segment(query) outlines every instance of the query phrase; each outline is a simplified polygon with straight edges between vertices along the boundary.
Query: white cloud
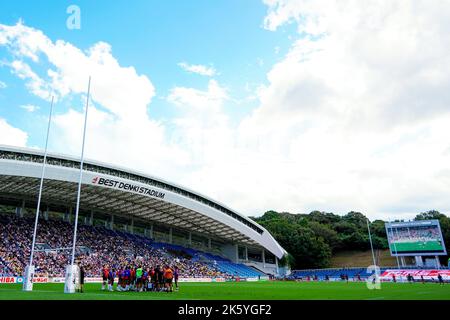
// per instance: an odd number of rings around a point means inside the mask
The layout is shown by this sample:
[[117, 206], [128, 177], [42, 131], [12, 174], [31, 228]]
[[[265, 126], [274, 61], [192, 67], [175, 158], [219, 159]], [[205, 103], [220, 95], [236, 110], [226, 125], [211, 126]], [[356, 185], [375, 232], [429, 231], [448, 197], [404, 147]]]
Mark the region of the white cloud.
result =
[[196, 112], [201, 111], [206, 112], [209, 110], [213, 110], [218, 111], [225, 100], [229, 99], [226, 89], [220, 86], [216, 80], [210, 80], [208, 84], [208, 91], [203, 91], [192, 88], [180, 87], [176, 87], [172, 89], [167, 100], [183, 108], [188, 109], [194, 110]]
[[8, 124], [6, 120], [2, 118], [0, 118], [0, 144], [6, 145], [21, 146], [25, 146], [27, 142], [28, 137], [27, 133]]
[[[434, 208], [446, 212], [450, 211], [450, 158], [449, 128], [450, 42], [450, 8], [424, 1], [409, 2], [375, 1], [314, 1], [264, 0], [269, 9], [264, 26], [274, 32], [288, 23], [296, 23], [298, 32], [289, 51], [267, 74], [267, 84], [255, 90], [261, 105], [237, 124], [228, 114], [226, 107], [232, 99], [224, 86], [211, 79], [206, 88], [174, 87], [166, 99], [177, 107], [177, 117], [170, 122], [171, 128], [148, 117], [146, 110], [155, 94], [153, 84], [146, 76], [138, 75], [134, 68], [120, 66], [107, 43], [98, 43], [85, 52], [64, 41], [53, 42], [36, 30], [24, 26], [0, 27], [0, 43], [15, 49], [14, 61], [21, 61], [13, 71], [30, 83], [30, 91], [54, 92], [61, 98], [85, 94], [88, 71], [93, 71], [93, 105], [90, 111], [87, 148], [89, 157], [137, 168], [183, 184], [217, 199], [246, 214], [259, 214], [268, 209], [308, 212], [316, 209], [343, 213], [357, 209], [374, 217], [411, 217], [420, 211]], [[59, 151], [79, 154], [83, 115], [75, 106], [69, 112], [55, 116], [55, 130], [59, 138], [53, 147]], [[46, 74], [39, 74], [31, 65], [46, 57], [52, 67]], [[85, 103], [74, 99], [78, 106]]]
[[39, 107], [34, 105], [28, 104], [24, 105], [22, 105], [19, 107], [27, 111], [28, 112], [32, 113], [40, 109]]
[[[84, 51], [63, 40], [52, 41], [40, 31], [20, 23], [14, 26], [0, 25], [0, 42], [11, 50], [14, 60], [9, 66], [18, 77], [26, 81], [30, 92], [42, 98], [48, 98], [53, 93], [58, 100], [68, 98], [73, 107], [66, 113], [57, 113], [54, 117], [54, 136], [59, 137], [50, 141], [52, 149], [71, 154], [79, 154], [83, 121], [83, 114], [80, 107], [85, 105], [88, 76], [92, 76], [91, 99], [86, 156], [100, 160], [128, 166], [158, 175], [166, 175], [170, 178], [177, 171], [172, 169], [184, 160], [184, 156], [177, 148], [166, 141], [166, 133], [163, 125], [149, 118], [147, 109], [156, 92], [148, 76], [138, 75], [134, 68], [121, 66], [112, 54], [110, 45], [103, 42], [98, 43]], [[39, 72], [45, 65], [49, 66], [47, 72]]]
[[[450, 190], [450, 145], [447, 138], [450, 134], [450, 97], [448, 89], [450, 85], [450, 41], [446, 35], [450, 29], [450, 11], [428, 2], [407, 2], [373, 1], [366, 3], [351, 1], [266, 1], [270, 8], [265, 23], [267, 28], [274, 31], [287, 23], [297, 23], [299, 33], [289, 52], [267, 75], [268, 85], [258, 88], [257, 93], [261, 103], [258, 108], [235, 127], [223, 121], [221, 133], [214, 133], [206, 128], [199, 137], [213, 137], [218, 141], [215, 146], [199, 150], [203, 160], [190, 173], [189, 181], [196, 189], [209, 193], [245, 212], [256, 214], [268, 209], [307, 212], [315, 209], [345, 213], [351, 210], [359, 210], [374, 218], [411, 218], [422, 210], [435, 209], [448, 213], [450, 205], [447, 195]], [[197, 104], [202, 111], [215, 104], [199, 98], [208, 94], [186, 89], [184, 105]], [[217, 118], [224, 113], [222, 108], [215, 108]], [[207, 157], [220, 149], [219, 156]]]
[[12, 72], [18, 76], [19, 78], [27, 81], [26, 85], [30, 92], [43, 99], [47, 100], [51, 100], [51, 95], [50, 91], [49, 86], [44, 80], [31, 70], [30, 66], [22, 61], [18, 60], [14, 60], [10, 65]]
[[214, 80], [210, 80], [206, 91], [199, 90], [194, 88], [176, 87], [171, 90], [168, 101], [175, 104], [178, 108], [178, 112], [177, 116], [173, 121], [175, 128], [173, 137], [184, 151], [190, 156], [187, 164], [191, 167], [183, 175], [189, 178], [183, 178], [188, 184], [192, 184], [191, 174], [191, 170], [205, 167], [214, 163], [218, 158], [226, 156], [225, 153], [230, 143], [230, 138], [233, 134], [232, 129], [229, 124], [229, 119], [224, 112], [223, 108], [225, 102], [229, 100], [227, 90]]
[[289, 23], [297, 23], [299, 35], [288, 53], [268, 74], [269, 84], [259, 90], [261, 105], [240, 127], [242, 139], [250, 139], [252, 145], [258, 145], [261, 151], [279, 155], [276, 178], [268, 179], [271, 185], [279, 185], [283, 192], [268, 195], [268, 203], [278, 203], [273, 207], [306, 212], [313, 209], [331, 210], [344, 212], [352, 209], [364, 211], [373, 216], [403, 215], [410, 217], [421, 210], [435, 208], [445, 212], [450, 210], [450, 203], [445, 195], [450, 191], [448, 155], [444, 151], [450, 146], [445, 137], [450, 136], [450, 129], [447, 124], [450, 119], [450, 95], [448, 89], [450, 85], [450, 41], [447, 36], [450, 29], [450, 3], [431, 4], [426, 1], [317, 1], [265, 0], [270, 9], [264, 23], [267, 29], [274, 31]]
[[[61, 40], [53, 42], [40, 31], [20, 24], [13, 26], [0, 25], [0, 43], [9, 47], [17, 59], [11, 63], [11, 70], [21, 78], [28, 81], [28, 86], [33, 93], [42, 98], [50, 99], [52, 92], [58, 98], [63, 98], [70, 94], [82, 94], [86, 92], [88, 76], [92, 76], [92, 99], [106, 108], [118, 117], [129, 116], [140, 117], [145, 116], [147, 107], [155, 93], [153, 85], [146, 76], [138, 75], [133, 67], [122, 67], [112, 55], [110, 44], [99, 42], [84, 52], [71, 44]], [[23, 60], [28, 57], [34, 62], [39, 62], [41, 57], [45, 57], [51, 65], [46, 74], [40, 76]]]
[[8, 87], [7, 86], [5, 82], [0, 81], [0, 89], [4, 89]]
[[217, 71], [212, 67], [208, 67], [203, 65], [195, 65], [189, 64], [185, 62], [181, 62], [177, 64], [180, 67], [184, 70], [188, 72], [199, 74], [199, 75], [211, 77], [216, 75]]

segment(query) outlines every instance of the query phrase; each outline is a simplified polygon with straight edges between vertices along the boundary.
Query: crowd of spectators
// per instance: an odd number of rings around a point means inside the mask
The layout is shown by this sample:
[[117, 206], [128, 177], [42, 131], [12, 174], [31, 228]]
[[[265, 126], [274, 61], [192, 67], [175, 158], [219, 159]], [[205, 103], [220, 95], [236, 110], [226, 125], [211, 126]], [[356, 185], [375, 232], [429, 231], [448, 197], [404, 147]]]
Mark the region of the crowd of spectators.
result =
[[389, 234], [391, 241], [399, 242], [422, 241], [427, 241], [440, 240], [440, 234], [439, 230], [436, 225], [432, 227], [422, 228], [407, 228], [407, 227], [395, 229], [395, 231], [391, 231]]
[[[188, 256], [176, 256], [168, 250], [160, 247], [154, 249], [150, 240], [115, 232], [102, 227], [95, 227], [84, 225], [79, 225], [77, 235], [76, 260], [83, 264], [87, 277], [100, 277], [102, 266], [107, 265], [112, 268], [118, 268], [122, 266], [139, 264], [146, 268], [169, 265], [178, 267], [180, 277], [199, 277], [222, 276], [224, 275], [213, 266], [199, 261], [195, 261]], [[66, 265], [70, 263], [71, 252], [73, 237], [73, 224], [55, 220], [39, 220], [34, 258], [35, 272], [36, 276], [55, 277], [64, 277]], [[29, 259], [34, 223], [34, 219], [28, 218], [20, 218], [12, 216], [0, 218], [0, 275], [22, 276]]]

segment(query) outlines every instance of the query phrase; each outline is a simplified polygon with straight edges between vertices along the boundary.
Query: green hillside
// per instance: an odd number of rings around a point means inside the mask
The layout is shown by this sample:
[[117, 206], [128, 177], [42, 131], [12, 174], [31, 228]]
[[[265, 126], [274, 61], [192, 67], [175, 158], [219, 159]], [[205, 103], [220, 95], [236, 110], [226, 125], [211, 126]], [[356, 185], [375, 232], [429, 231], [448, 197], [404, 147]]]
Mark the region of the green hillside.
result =
[[[368, 221], [371, 234], [373, 249], [379, 250], [380, 265], [393, 266], [397, 264], [395, 258], [390, 257], [384, 221], [380, 220], [369, 221], [363, 213], [352, 211], [344, 215], [340, 215], [330, 212], [314, 211], [308, 214], [293, 214], [286, 212], [267, 211], [264, 215], [253, 219], [267, 229], [289, 254], [281, 260], [282, 265], [288, 264], [294, 269], [325, 268], [334, 267], [367, 266], [373, 264], [370, 249], [370, 244], [368, 232]], [[450, 217], [434, 210], [417, 214], [414, 220], [424, 220], [435, 219], [439, 220], [445, 244], [450, 245]], [[447, 264], [448, 257], [443, 256], [440, 263]], [[434, 243], [430, 248], [435, 249]]]

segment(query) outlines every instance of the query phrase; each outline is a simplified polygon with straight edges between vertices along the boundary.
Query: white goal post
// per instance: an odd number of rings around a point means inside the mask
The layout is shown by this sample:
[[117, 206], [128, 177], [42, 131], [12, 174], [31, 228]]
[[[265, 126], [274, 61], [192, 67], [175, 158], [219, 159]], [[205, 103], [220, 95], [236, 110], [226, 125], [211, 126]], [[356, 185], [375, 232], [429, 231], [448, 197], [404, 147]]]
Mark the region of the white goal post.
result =
[[64, 293], [75, 293], [76, 290], [79, 286], [80, 281], [79, 274], [79, 267], [76, 263], [72, 265], [67, 265], [66, 267], [65, 282]]

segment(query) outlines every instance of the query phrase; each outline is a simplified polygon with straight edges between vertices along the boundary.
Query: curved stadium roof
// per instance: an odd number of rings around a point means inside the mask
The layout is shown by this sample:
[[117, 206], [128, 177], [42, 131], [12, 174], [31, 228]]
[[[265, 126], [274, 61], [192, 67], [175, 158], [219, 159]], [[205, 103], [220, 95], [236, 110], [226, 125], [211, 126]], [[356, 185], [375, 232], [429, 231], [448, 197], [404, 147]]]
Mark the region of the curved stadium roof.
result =
[[[198, 193], [172, 183], [135, 171], [95, 161], [84, 160], [80, 210], [89, 210], [144, 220], [195, 232], [228, 243], [236, 243], [264, 248], [280, 259], [286, 251], [280, 246], [267, 230], [255, 222], [220, 203]], [[5, 146], [0, 146], [0, 199], [21, 199], [35, 202], [36, 200], [43, 159], [43, 152], [38, 150]], [[47, 164], [42, 201], [49, 204], [65, 207], [74, 206], [76, 199], [76, 190], [79, 177], [80, 160], [70, 156], [48, 153]]]

